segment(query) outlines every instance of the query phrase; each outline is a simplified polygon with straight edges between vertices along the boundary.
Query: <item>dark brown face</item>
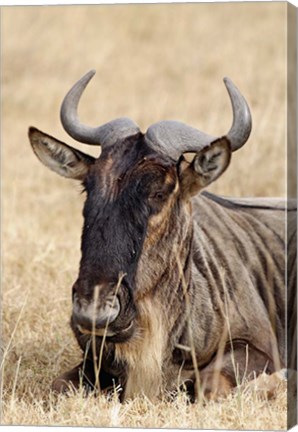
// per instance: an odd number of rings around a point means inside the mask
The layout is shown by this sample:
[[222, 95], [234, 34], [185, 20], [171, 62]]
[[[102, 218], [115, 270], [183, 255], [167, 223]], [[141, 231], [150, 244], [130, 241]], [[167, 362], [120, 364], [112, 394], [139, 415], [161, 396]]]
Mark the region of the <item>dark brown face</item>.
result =
[[79, 276], [73, 288], [73, 305], [72, 326], [76, 332], [87, 333], [95, 329], [100, 337], [103, 327], [109, 324], [107, 336], [116, 341], [129, 338], [133, 332], [133, 323], [136, 313], [134, 301], [135, 278], [138, 262], [146, 236], [149, 218], [159, 213], [174, 191], [177, 181], [176, 163], [152, 150], [143, 142], [143, 136], [140, 134], [121, 142], [109, 149], [104, 149], [101, 155], [90, 168], [84, 182], [84, 186], [87, 196], [83, 211], [84, 221], [81, 248], [82, 253]]
[[[135, 318], [137, 316], [136, 303], [141, 292], [148, 289], [145, 285], [138, 293], [140, 271], [147, 273], [147, 280], [152, 278], [148, 271], [156, 272], [155, 253], [159, 240], [166, 238], [166, 230], [170, 228], [179, 239], [179, 230], [184, 230], [179, 221], [184, 208], [189, 208], [189, 198], [219, 177], [229, 164], [231, 151], [229, 141], [225, 138], [218, 139], [195, 154], [193, 160], [188, 162], [182, 154], [179, 161], [168, 156], [157, 146], [151, 147], [152, 143], [139, 132], [126, 138], [117, 139], [110, 145], [104, 144], [100, 157], [96, 159], [34, 128], [30, 128], [29, 135], [33, 150], [39, 159], [48, 167], [64, 177], [80, 180], [83, 184], [87, 195], [83, 211], [84, 221], [81, 248], [82, 253], [78, 278], [73, 287], [73, 309], [71, 321], [72, 327], [82, 347], [90, 340], [90, 335], [94, 334], [101, 338], [105, 332], [110, 341], [119, 342], [127, 340], [133, 335]], [[167, 267], [168, 252], [164, 252], [163, 265]], [[150, 256], [151, 261], [146, 267], [145, 256]]]

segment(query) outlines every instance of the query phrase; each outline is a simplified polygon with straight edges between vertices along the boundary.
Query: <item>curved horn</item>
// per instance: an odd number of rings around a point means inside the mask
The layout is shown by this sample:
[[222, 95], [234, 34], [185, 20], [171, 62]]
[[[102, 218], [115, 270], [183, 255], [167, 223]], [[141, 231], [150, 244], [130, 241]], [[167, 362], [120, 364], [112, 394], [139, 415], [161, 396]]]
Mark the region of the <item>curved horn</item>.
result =
[[[154, 148], [172, 157], [173, 159], [178, 160], [182, 153], [189, 152], [197, 152], [218, 138], [204, 133], [183, 123], [175, 121], [161, 121], [150, 126], [147, 131], [145, 137]], [[231, 128], [227, 135], [230, 142], [232, 151], [237, 150], [244, 145], [250, 134], [252, 125], [251, 114], [247, 102], [230, 79], [225, 78], [224, 82], [228, 91], [231, 100], [233, 112], [233, 123]]]
[[80, 123], [77, 112], [78, 105], [82, 94], [87, 85], [95, 73], [95, 70], [91, 70], [75, 83], [73, 87], [69, 91], [65, 97], [61, 106], [60, 116], [62, 124], [66, 132], [76, 140], [83, 143], [94, 145], [108, 146], [115, 143], [119, 139], [134, 135], [140, 132], [138, 126], [131, 120], [125, 117], [114, 120], [98, 127], [90, 127]]
[[250, 135], [252, 127], [252, 120], [250, 110], [248, 105], [245, 99], [230, 79], [226, 77], [224, 78], [224, 82], [228, 91], [232, 105], [233, 115], [233, 121], [232, 126], [230, 130], [227, 135], [230, 142], [232, 151], [236, 151], [244, 145], [248, 139]]

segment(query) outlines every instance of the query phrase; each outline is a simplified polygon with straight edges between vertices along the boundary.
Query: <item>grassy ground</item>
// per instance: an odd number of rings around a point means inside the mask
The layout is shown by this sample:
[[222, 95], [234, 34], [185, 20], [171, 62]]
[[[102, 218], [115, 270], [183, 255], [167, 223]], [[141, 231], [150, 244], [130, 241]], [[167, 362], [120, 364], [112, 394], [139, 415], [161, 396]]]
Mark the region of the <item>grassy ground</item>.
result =
[[[82, 203], [84, 198], [80, 193], [80, 186], [55, 175], [41, 165], [31, 151], [27, 137], [27, 126], [33, 125], [73, 145], [73, 140], [66, 137], [59, 123], [59, 105], [65, 93], [75, 80], [94, 67], [98, 72], [83, 98], [80, 114], [83, 121], [93, 126], [123, 115], [131, 117], [145, 130], [151, 123], [164, 119], [178, 119], [212, 134], [224, 134], [230, 126], [231, 114], [228, 97], [222, 82], [223, 76], [229, 76], [246, 96], [252, 109], [254, 123], [253, 132], [246, 147], [234, 155], [231, 167], [210, 190], [227, 195], [276, 196], [285, 195], [285, 136], [286, 126], [285, 95], [286, 73], [286, 5], [281, 3], [232, 4], [146, 5], [82, 7], [18, 7], [2, 9], [2, 205], [2, 337], [4, 354], [1, 371], [2, 424], [71, 425], [256, 429], [282, 429], [286, 427], [286, 394], [283, 388], [273, 401], [260, 400], [255, 393], [239, 393], [219, 403], [210, 402], [205, 406], [186, 404], [181, 395], [175, 403], [161, 402], [155, 405], [142, 398], [121, 405], [114, 400], [108, 402], [102, 397], [85, 399], [79, 394], [54, 400], [49, 392], [50, 383], [57, 375], [76, 364], [80, 358], [80, 353], [68, 325], [71, 307], [70, 289], [78, 271]], [[84, 150], [96, 155], [99, 150], [85, 146]]]

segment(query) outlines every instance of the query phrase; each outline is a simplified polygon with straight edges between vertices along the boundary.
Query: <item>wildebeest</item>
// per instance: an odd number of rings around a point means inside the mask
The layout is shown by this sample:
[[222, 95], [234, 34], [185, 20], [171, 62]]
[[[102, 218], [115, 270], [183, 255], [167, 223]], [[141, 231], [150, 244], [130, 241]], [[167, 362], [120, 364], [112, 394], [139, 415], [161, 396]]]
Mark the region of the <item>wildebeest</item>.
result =
[[[120, 118], [95, 128], [81, 124], [77, 115], [77, 107], [83, 91], [95, 72], [91, 70], [73, 86], [64, 99], [61, 109], [61, 121], [67, 133], [79, 142], [101, 146], [101, 155], [96, 159], [32, 127], [28, 130], [32, 148], [41, 162], [60, 175], [81, 181], [87, 194], [83, 212], [84, 221], [81, 243], [81, 259], [78, 277], [72, 288], [73, 309], [70, 324], [85, 357], [82, 363], [53, 382], [53, 390], [64, 391], [70, 384], [76, 388], [81, 384], [103, 390], [117, 386], [122, 388], [121, 400], [144, 394], [151, 399], [159, 396], [163, 390], [172, 391], [183, 386], [194, 399], [202, 392], [207, 397], [225, 395], [243, 379], [265, 371], [269, 374], [286, 366], [285, 230], [285, 201], [281, 199], [247, 199], [225, 198], [201, 191], [220, 176], [229, 165], [232, 153], [243, 146], [250, 135], [252, 122], [249, 107], [243, 96], [229, 79], [224, 79], [233, 108], [233, 123], [226, 136], [213, 137], [177, 121], [162, 121], [152, 125], [144, 135], [135, 123], [127, 118]], [[288, 283], [295, 288], [295, 279], [289, 277]], [[288, 241], [295, 242], [294, 234]]]

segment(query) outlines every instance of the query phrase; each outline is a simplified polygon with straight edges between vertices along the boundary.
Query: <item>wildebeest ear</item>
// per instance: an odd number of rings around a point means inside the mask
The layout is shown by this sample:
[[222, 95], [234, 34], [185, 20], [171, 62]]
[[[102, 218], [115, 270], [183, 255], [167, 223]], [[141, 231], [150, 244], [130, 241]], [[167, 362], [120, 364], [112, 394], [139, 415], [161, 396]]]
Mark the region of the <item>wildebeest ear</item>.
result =
[[95, 158], [84, 153], [44, 133], [33, 127], [30, 127], [28, 133], [31, 145], [35, 154], [42, 163], [46, 166], [60, 175], [69, 178], [79, 180], [84, 180], [90, 165], [94, 163]]
[[179, 164], [178, 170], [180, 181], [180, 188], [183, 198], [188, 198], [194, 195], [207, 186], [221, 175], [229, 165], [231, 155], [230, 142], [224, 137], [215, 141], [194, 155], [193, 161], [189, 162], [183, 157]]

